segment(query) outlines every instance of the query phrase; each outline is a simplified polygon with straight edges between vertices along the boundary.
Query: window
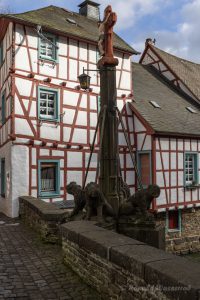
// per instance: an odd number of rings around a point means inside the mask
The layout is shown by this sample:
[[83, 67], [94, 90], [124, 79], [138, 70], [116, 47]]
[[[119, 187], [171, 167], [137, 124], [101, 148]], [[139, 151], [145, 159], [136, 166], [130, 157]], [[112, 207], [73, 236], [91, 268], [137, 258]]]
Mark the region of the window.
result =
[[185, 153], [184, 164], [184, 170], [185, 182], [185, 186], [192, 186], [197, 184], [198, 182], [198, 166], [197, 153]]
[[39, 161], [38, 180], [38, 182], [39, 196], [48, 197], [54, 196], [58, 196], [60, 193], [60, 165], [59, 161], [43, 160], [45, 161]]
[[45, 33], [44, 36], [48, 39], [45, 39], [39, 38], [39, 58], [44, 59], [55, 61], [57, 61], [57, 50], [56, 43], [57, 45], [57, 40], [55, 36], [51, 34]]
[[96, 54], [96, 61], [98, 64], [99, 59], [100, 61], [101, 56], [99, 50], [100, 49], [97, 49]]
[[0, 67], [2, 65], [3, 61], [3, 40], [0, 44]]
[[5, 123], [6, 119], [6, 94], [4, 90], [4, 93], [2, 94], [1, 103], [2, 101], [1, 106], [1, 121], [2, 125]]
[[41, 87], [39, 87], [38, 94], [39, 101], [38, 102], [38, 114], [40, 119], [46, 120], [59, 121], [58, 108], [59, 110], [58, 99], [58, 91], [53, 89], [49, 89]]
[[150, 183], [151, 185], [151, 153], [147, 151], [140, 151], [137, 156], [138, 160], [138, 169], [141, 179], [141, 180], [143, 187], [147, 187]]
[[1, 196], [4, 197], [5, 197], [6, 184], [6, 180], [4, 179], [6, 179], [5, 168], [5, 158], [2, 158], [1, 161]]
[[169, 210], [166, 214], [167, 230], [170, 231], [177, 231], [181, 230], [181, 210]]
[[101, 98], [99, 95], [97, 98], [97, 109], [98, 115], [100, 113], [101, 109]]

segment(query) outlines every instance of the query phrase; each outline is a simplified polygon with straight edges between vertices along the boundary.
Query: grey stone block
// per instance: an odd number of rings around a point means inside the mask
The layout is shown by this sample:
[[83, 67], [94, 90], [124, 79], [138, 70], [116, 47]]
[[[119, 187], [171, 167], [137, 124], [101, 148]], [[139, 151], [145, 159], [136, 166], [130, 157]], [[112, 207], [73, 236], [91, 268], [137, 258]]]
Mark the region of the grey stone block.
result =
[[198, 263], [191, 262], [186, 259], [181, 257], [177, 257], [173, 255], [171, 259], [167, 260], [163, 260], [152, 262], [147, 263], [145, 267], [145, 280], [148, 284], [159, 285], [164, 289], [167, 289], [166, 294], [170, 299], [179, 299], [184, 300], [195, 299], [199, 299], [198, 295], [200, 288], [200, 269]]
[[78, 244], [79, 242], [79, 236], [81, 233], [93, 231], [106, 231], [103, 228], [95, 226], [95, 222], [89, 221], [74, 221], [63, 224], [61, 227], [61, 233], [63, 238], [66, 238], [71, 241]]
[[180, 245], [185, 242], [185, 240], [183, 237], [182, 239], [180, 238], [176, 239], [174, 239], [174, 244], [176, 245]]
[[[93, 230], [93, 231], [81, 233], [79, 236], [79, 246], [83, 248], [93, 252], [101, 257], [102, 257], [109, 260], [110, 254], [110, 249], [115, 246], [128, 245], [144, 245], [143, 243], [133, 239], [108, 230], [103, 230], [99, 231]], [[98, 227], [96, 225], [94, 229]]]
[[133, 226], [127, 226], [123, 224], [122, 224], [120, 225], [119, 226], [119, 232], [125, 234], [125, 235], [138, 240], [147, 244], [154, 247], [164, 250], [165, 248], [165, 228], [157, 228], [159, 229], [154, 228], [144, 227], [145, 228]]
[[145, 264], [148, 263], [157, 261], [161, 260], [172, 259], [174, 255], [166, 253], [163, 251], [144, 244], [142, 245], [143, 244], [139, 245], [129, 245], [114, 247], [111, 248], [110, 253], [110, 261], [115, 264], [142, 278], [144, 278], [144, 276]]

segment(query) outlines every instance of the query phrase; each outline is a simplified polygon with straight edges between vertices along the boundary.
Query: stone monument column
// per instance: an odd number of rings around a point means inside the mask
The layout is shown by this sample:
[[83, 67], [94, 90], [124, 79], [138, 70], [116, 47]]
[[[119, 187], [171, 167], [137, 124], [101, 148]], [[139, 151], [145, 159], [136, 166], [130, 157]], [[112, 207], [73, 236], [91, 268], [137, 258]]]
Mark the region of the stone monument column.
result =
[[119, 179], [119, 161], [118, 138], [118, 120], [116, 107], [117, 105], [116, 73], [116, 66], [118, 65], [118, 61], [113, 54], [113, 27], [117, 20], [117, 16], [112, 10], [111, 6], [108, 6], [104, 12], [104, 20], [100, 23], [99, 28], [100, 33], [99, 40], [99, 49], [102, 56], [98, 63], [98, 67], [100, 71], [100, 85], [101, 109], [105, 109], [106, 116], [105, 117], [105, 123], [101, 119], [100, 126], [100, 136], [102, 136], [102, 144], [100, 162], [100, 176], [99, 180], [101, 190], [112, 207], [116, 216], [118, 215], [119, 207], [120, 177]]

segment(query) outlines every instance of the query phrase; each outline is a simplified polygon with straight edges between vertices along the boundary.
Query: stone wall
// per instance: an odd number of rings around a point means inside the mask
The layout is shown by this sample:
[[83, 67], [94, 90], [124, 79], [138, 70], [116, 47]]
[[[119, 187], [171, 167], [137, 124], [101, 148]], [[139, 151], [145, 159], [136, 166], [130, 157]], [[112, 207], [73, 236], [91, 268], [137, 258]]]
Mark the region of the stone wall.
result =
[[60, 225], [64, 222], [69, 212], [63, 209], [58, 209], [55, 205], [47, 203], [40, 199], [29, 196], [19, 197], [19, 215], [23, 222], [34, 229], [39, 235], [43, 241], [51, 243], [61, 243]]
[[83, 280], [100, 292], [103, 298], [108, 299], [128, 300], [147, 299], [179, 299], [183, 300], [190, 299], [199, 299], [200, 281], [200, 272], [199, 265], [184, 258], [176, 256], [154, 248], [136, 240], [96, 226], [92, 222], [82, 221], [74, 221], [61, 226], [62, 230], [64, 259], [65, 263], [71, 267]]
[[[189, 209], [185, 209], [181, 210], [181, 227], [180, 231], [167, 231], [167, 227], [166, 230], [166, 251], [169, 252], [177, 254], [183, 254], [192, 253], [200, 251], [200, 209], [198, 208], [193, 208]], [[160, 213], [156, 215], [157, 221], [157, 223], [165, 226], [166, 222], [166, 214], [164, 213]]]

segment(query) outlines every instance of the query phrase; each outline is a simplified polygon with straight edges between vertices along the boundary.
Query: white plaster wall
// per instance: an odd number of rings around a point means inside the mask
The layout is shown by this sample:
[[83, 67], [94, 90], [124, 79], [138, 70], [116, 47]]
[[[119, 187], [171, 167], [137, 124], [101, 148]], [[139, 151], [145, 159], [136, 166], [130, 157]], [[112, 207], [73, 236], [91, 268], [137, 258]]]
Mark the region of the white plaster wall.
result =
[[147, 135], [145, 141], [144, 146], [143, 144], [143, 148], [144, 152], [146, 150], [151, 150], [152, 149], [151, 140], [151, 136], [149, 135]]
[[135, 132], [141, 132], [146, 131], [146, 129], [136, 116], [134, 116], [134, 124]]
[[46, 139], [58, 141], [60, 141], [60, 128], [59, 124], [58, 126], [52, 123], [53, 124], [49, 123], [45, 123], [45, 122], [41, 125], [40, 130], [40, 134], [41, 138]]
[[28, 53], [26, 48], [24, 47], [16, 46], [15, 62], [15, 66], [16, 68], [28, 71], [30, 71], [30, 66], [28, 58]]
[[[6, 180], [6, 194], [4, 199], [0, 194], [0, 211], [7, 215], [7, 216], [12, 217], [13, 215], [12, 199], [11, 192], [10, 188], [11, 188], [8, 180]], [[12, 179], [11, 160], [11, 142], [0, 148], [0, 159], [5, 158], [5, 162], [6, 178], [9, 173], [10, 182]], [[0, 171], [1, 173], [1, 169]]]
[[16, 118], [15, 119], [15, 133], [18, 134], [30, 136], [33, 136], [33, 133], [26, 119]]
[[68, 151], [67, 156], [67, 165], [70, 169], [71, 167], [74, 168], [82, 168], [83, 162], [83, 154], [80, 152], [72, 152]]
[[[31, 93], [32, 82], [29, 80], [28, 80], [21, 78], [16, 78], [15, 81], [15, 83], [20, 95], [22, 96], [26, 96], [29, 97]], [[36, 95], [37, 94], [32, 95], [35, 97]]]
[[76, 143], [81, 144], [87, 144], [87, 130], [85, 129], [80, 129], [76, 128], [74, 131], [72, 142], [78, 144]]
[[12, 217], [16, 217], [18, 216], [19, 204], [18, 200], [19, 196], [28, 195], [29, 179], [29, 151], [27, 146], [22, 146], [16, 145], [18, 146], [12, 146], [11, 149], [11, 156], [12, 164], [11, 168], [12, 172], [12, 186], [11, 190], [12, 206]]

